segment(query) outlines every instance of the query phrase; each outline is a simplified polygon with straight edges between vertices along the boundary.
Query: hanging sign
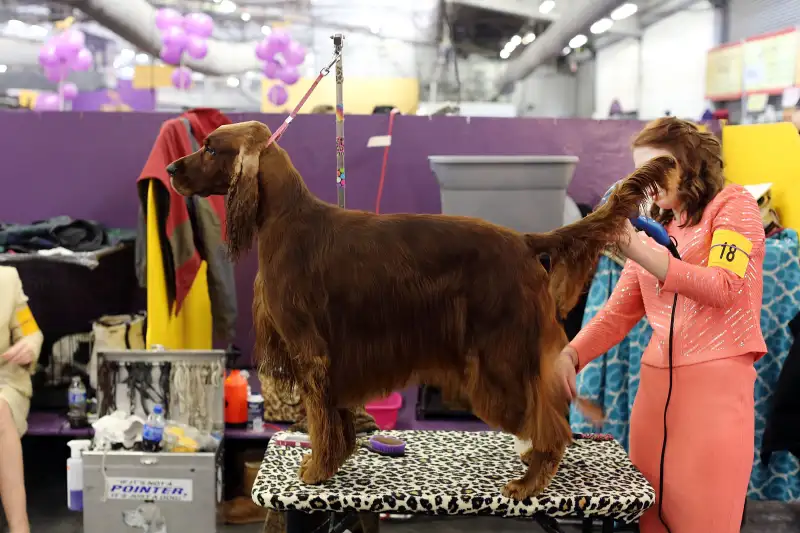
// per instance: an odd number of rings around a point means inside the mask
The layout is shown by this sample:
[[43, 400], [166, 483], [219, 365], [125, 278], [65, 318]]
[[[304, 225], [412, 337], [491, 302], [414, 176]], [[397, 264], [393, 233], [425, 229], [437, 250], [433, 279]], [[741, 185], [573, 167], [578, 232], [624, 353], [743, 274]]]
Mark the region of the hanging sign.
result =
[[744, 92], [749, 93], [763, 92], [769, 94], [781, 94], [783, 90], [795, 84], [798, 50], [798, 32], [793, 29], [783, 31], [756, 37], [746, 40], [744, 44], [743, 62], [744, 68]]
[[740, 98], [742, 93], [743, 69], [743, 46], [739, 43], [731, 43], [710, 50], [707, 55], [706, 76], [706, 98], [710, 100], [735, 100]]

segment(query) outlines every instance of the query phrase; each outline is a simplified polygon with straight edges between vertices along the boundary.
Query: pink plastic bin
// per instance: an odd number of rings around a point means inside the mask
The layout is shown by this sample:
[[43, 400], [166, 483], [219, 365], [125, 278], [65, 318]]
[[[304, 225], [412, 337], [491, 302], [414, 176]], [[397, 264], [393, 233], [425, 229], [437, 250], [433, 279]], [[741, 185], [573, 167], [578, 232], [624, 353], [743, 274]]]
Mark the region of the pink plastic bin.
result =
[[394, 428], [396, 424], [399, 410], [402, 406], [403, 397], [398, 393], [393, 391], [388, 397], [370, 402], [366, 404], [365, 409], [375, 420], [379, 428], [383, 430], [390, 430]]

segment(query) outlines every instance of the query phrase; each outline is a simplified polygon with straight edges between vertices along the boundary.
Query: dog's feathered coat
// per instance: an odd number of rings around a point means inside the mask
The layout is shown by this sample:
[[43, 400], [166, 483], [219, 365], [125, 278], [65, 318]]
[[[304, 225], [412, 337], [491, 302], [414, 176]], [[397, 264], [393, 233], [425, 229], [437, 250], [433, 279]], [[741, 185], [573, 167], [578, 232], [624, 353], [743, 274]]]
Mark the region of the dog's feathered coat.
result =
[[[632, 174], [599, 210], [577, 223], [546, 234], [523, 234], [479, 220], [441, 215], [382, 215], [342, 209], [319, 200], [309, 191], [285, 151], [275, 144], [265, 147], [271, 132], [262, 123], [250, 122], [218, 128], [199, 151], [169, 166], [175, 189], [183, 195], [228, 194], [227, 227], [232, 257], [245, 253], [257, 239], [259, 268], [254, 285], [253, 316], [256, 339], [254, 354], [263, 371], [301, 389], [305, 400], [313, 452], [305, 457], [298, 475], [309, 484], [329, 479], [356, 448], [350, 408], [417, 381], [433, 384], [468, 398], [474, 412], [492, 426], [533, 442], [524, 459], [529, 466], [524, 478], [507, 483], [503, 494], [521, 499], [541, 492], [553, 476], [572, 435], [565, 414], [568, 405], [551, 365], [568, 341], [556, 316], [571, 309], [602, 248], [625, 235], [626, 218], [635, 212], [646, 195], [665, 185], [667, 173], [676, 167], [671, 158], [658, 158]], [[549, 277], [537, 256], [550, 253], [553, 271]]]

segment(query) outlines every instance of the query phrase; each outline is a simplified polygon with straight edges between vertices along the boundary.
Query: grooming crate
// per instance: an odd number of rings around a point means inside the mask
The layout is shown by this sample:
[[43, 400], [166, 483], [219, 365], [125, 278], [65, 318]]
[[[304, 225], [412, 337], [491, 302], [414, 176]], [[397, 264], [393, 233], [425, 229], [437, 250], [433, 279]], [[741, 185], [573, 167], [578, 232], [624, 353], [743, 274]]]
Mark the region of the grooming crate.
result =
[[[178, 453], [155, 453], [132, 451], [91, 451], [83, 453], [84, 496], [84, 533], [129, 533], [134, 530], [152, 533], [188, 532], [193, 533], [215, 533], [221, 521], [218, 508], [223, 496], [223, 450], [221, 442], [217, 452]], [[107, 361], [117, 362], [122, 368], [128, 363], [146, 362], [154, 364], [188, 362], [218, 362], [224, 374], [225, 360], [224, 351], [125, 351], [99, 353], [98, 366]], [[208, 395], [209, 409], [213, 425], [212, 430], [222, 432], [224, 425], [223, 374], [219, 379], [219, 390]], [[182, 421], [183, 417], [173, 413], [168, 419]], [[116, 396], [123, 397], [128, 393], [118, 387]], [[98, 405], [104, 405], [103, 398], [98, 390]], [[141, 416], [142, 405], [137, 405], [135, 411]]]

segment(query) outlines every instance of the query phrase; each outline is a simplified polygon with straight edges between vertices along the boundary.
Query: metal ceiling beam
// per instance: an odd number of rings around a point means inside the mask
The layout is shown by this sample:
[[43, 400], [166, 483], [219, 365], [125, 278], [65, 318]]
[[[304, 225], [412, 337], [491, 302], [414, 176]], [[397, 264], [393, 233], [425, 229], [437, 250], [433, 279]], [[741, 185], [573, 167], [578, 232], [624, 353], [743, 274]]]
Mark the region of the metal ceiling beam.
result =
[[559, 14], [551, 12], [543, 15], [539, 10], [539, 2], [532, 0], [446, 0], [446, 4], [453, 4], [483, 9], [517, 16], [530, 19], [541, 20], [551, 22], [559, 18]]

